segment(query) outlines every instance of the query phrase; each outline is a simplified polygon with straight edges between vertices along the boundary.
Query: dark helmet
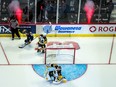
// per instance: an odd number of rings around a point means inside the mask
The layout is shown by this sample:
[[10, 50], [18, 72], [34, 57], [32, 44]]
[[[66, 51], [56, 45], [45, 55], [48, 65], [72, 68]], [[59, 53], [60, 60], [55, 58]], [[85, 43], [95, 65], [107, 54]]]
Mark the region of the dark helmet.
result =
[[12, 15], [11, 14], [10, 19], [16, 19], [15, 16], [16, 15]]
[[43, 37], [43, 34], [40, 34], [41, 37]]

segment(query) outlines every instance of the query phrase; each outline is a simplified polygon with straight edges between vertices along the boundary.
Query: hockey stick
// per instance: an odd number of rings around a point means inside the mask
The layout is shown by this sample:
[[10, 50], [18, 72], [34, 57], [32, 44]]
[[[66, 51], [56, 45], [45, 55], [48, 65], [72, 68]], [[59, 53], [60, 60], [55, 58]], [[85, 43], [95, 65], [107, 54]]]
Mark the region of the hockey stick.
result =
[[31, 43], [25, 44], [25, 43], [20, 46], [19, 47], [19, 48], [23, 48], [30, 44], [39, 36], [36, 36], [31, 42]]
[[[50, 24], [49, 31], [51, 29], [52, 30], [51, 27], [52, 29], [52, 25], [50, 21], [49, 24]], [[47, 31], [46, 34], [51, 33]]]

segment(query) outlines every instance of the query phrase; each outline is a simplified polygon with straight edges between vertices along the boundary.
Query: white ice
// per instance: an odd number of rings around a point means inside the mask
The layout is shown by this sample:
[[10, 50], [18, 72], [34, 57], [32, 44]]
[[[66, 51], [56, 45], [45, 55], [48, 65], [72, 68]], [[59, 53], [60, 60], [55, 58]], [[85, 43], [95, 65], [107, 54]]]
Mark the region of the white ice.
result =
[[[85, 74], [79, 78], [75, 79], [77, 80], [69, 81], [69, 82], [58, 85], [51, 84], [37, 74], [36, 73], [33, 69], [31, 65], [32, 64], [44, 64], [44, 54], [40, 54], [35, 51], [34, 49], [36, 46], [37, 39], [36, 39], [28, 46], [27, 46], [23, 49], [19, 49], [18, 46], [24, 43], [24, 39], [26, 38], [21, 38], [23, 39], [19, 40], [18, 39], [13, 41], [9, 38], [0, 38], [0, 44], [1, 42], [0, 51], [0, 86], [3, 87], [116, 87], [116, 82], [115, 84], [116, 78], [116, 38], [114, 38], [114, 41], [113, 46], [112, 46], [113, 38], [114, 37], [61, 37], [48, 37], [48, 41], [62, 41], [60, 42], [69, 41], [75, 41], [79, 43], [80, 49], [76, 51], [76, 58], [75, 63], [82, 64], [88, 64], [88, 66], [87, 70]], [[113, 47], [112, 52], [111, 49], [112, 47]], [[109, 61], [111, 59], [110, 63], [109, 65]], [[3, 50], [2, 48], [3, 46]], [[3, 51], [4, 49], [4, 53]], [[9, 60], [9, 64], [8, 62]]]

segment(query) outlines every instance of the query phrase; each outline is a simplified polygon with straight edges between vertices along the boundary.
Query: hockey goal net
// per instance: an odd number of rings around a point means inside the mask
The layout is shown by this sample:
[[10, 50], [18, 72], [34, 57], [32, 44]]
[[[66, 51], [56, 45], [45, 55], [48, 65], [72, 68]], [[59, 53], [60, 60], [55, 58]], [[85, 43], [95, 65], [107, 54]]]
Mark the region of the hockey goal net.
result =
[[49, 43], [48, 43], [46, 48], [45, 51], [45, 64], [53, 63], [62, 64], [74, 64], [75, 62], [75, 53], [77, 48], [75, 48], [74, 44], [68, 42], [68, 45], [67, 42], [62, 43], [58, 42], [51, 42]]

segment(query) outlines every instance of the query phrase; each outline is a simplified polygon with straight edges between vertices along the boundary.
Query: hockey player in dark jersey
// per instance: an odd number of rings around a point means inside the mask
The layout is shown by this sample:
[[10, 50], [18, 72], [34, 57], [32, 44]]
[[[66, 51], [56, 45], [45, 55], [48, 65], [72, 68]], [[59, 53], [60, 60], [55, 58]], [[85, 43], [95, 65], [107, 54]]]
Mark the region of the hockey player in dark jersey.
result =
[[28, 44], [30, 44], [33, 39], [33, 36], [31, 31], [30, 33], [29, 29], [26, 33], [27, 39], [25, 41], [26, 46]]
[[19, 48], [23, 48], [27, 45], [31, 43], [31, 42], [34, 38], [32, 32], [29, 31], [31, 30], [23, 30], [22, 33], [27, 35], [25, 36], [27, 37], [24, 42], [26, 42], [21, 46], [19, 46]]

